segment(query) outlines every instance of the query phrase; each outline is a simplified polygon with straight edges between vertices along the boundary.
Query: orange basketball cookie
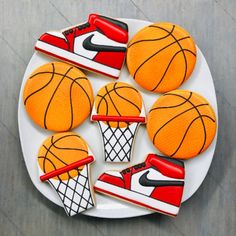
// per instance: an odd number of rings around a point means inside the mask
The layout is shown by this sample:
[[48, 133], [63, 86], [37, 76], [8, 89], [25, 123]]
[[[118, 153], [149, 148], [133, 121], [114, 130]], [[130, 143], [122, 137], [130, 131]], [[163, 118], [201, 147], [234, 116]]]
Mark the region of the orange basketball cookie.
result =
[[163, 95], [155, 102], [149, 113], [147, 124], [147, 131], [149, 136], [155, 147], [165, 154], [171, 157], [183, 159], [191, 158], [203, 152], [211, 144], [216, 132], [216, 117], [214, 112], [208, 101], [197, 93], [185, 90], [174, 90]]
[[82, 123], [88, 116], [90, 114], [93, 102], [93, 91], [90, 83], [86, 76], [77, 68], [68, 64], [61, 62], [52, 62], [44, 65], [35, 70], [29, 77], [25, 85], [23, 96], [25, 107], [29, 115], [33, 120], [36, 123], [43, 128], [55, 131], [64, 131], [72, 129]]
[[190, 36], [188, 32], [179, 26], [169, 23], [157, 23], [146, 27], [141, 30], [133, 37], [128, 46], [127, 57], [127, 64], [129, 72], [137, 83], [144, 88], [151, 91], [161, 93], [173, 90], [182, 85], [190, 76], [194, 68], [196, 61], [196, 47], [192, 37]]
[[[96, 114], [102, 116], [107, 116], [128, 117], [137, 117], [141, 114], [143, 106], [142, 97], [138, 90], [132, 86], [126, 83], [120, 82], [114, 82], [106, 85], [99, 90], [95, 99], [95, 106]], [[124, 127], [130, 124], [129, 122], [119, 122], [119, 127]], [[111, 121], [109, 124], [112, 127], [118, 127], [118, 122]]]

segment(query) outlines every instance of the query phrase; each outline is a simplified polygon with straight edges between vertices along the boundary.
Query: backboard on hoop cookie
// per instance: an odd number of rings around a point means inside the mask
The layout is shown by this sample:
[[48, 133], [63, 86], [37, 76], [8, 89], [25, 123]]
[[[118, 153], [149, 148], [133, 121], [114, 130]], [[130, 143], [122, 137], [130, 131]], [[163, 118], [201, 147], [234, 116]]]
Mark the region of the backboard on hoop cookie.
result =
[[101, 132], [104, 146], [104, 153], [106, 162], [129, 162], [131, 158], [131, 154], [133, 143], [138, 127], [140, 123], [145, 123], [146, 118], [145, 115], [145, 110], [143, 100], [141, 95], [137, 89], [126, 83], [120, 82], [114, 82], [106, 85], [99, 90], [96, 96], [94, 106], [92, 111], [91, 120], [93, 121], [97, 121]]
[[68, 132], [54, 134], [45, 140], [40, 148], [38, 155], [38, 168], [41, 182], [47, 181], [57, 193], [61, 201], [68, 216], [72, 216], [95, 206], [94, 201], [93, 192], [91, 188], [90, 181], [89, 167], [94, 160], [92, 153], [84, 139], [76, 133]]

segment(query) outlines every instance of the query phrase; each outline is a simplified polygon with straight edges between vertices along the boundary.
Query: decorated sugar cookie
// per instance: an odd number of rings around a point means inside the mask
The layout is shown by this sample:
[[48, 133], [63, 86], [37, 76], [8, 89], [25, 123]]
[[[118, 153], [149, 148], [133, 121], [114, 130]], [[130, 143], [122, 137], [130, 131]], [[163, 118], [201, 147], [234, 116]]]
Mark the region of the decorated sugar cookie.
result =
[[89, 166], [95, 160], [85, 141], [78, 134], [70, 132], [66, 132], [64, 133], [60, 133], [53, 135], [45, 140], [40, 149], [38, 155], [38, 163], [40, 178], [41, 181], [47, 181], [57, 193], [64, 206], [66, 213], [70, 216], [72, 216], [93, 207], [94, 203], [93, 194], [91, 190], [91, 184], [89, 174]]
[[120, 82], [110, 83], [100, 89], [96, 96], [91, 118], [92, 121], [97, 121], [99, 125], [101, 131], [104, 144], [105, 157], [105, 161], [112, 162], [126, 162], [130, 161], [132, 148], [135, 135], [139, 124], [145, 122], [145, 115], [144, 106], [143, 102], [142, 97], [138, 90], [126, 83]]
[[24, 104], [27, 112], [34, 122], [45, 129], [56, 131], [66, 131], [74, 128], [82, 123], [89, 115], [91, 111], [94, 97], [93, 96], [93, 91], [90, 83], [86, 76], [78, 68], [62, 62], [51, 62], [53, 63], [48, 63], [36, 69], [29, 77], [25, 85], [23, 94]]
[[139, 31], [129, 42], [127, 54], [127, 64], [129, 72], [136, 82], [142, 87], [150, 91], [161, 93], [176, 89], [184, 83], [190, 76], [194, 68], [196, 61], [196, 46], [192, 38], [186, 30], [179, 26], [171, 23], [158, 23], [148, 26]]
[[180, 161], [165, 157], [154, 155], [156, 154], [149, 154], [144, 162], [125, 169], [121, 172], [117, 171], [108, 171], [101, 175], [96, 182], [94, 188], [97, 191], [137, 205], [143, 207], [168, 215], [175, 216], [178, 214], [181, 203], [184, 185], [185, 174], [184, 163]]
[[128, 39], [128, 26], [124, 22], [104, 16], [95, 14], [90, 14], [87, 22], [70, 28], [58, 31], [51, 31], [43, 34], [38, 40], [35, 46], [35, 49], [48, 55], [59, 59], [83, 68], [115, 78], [118, 78], [125, 58]]
[[216, 133], [216, 117], [214, 111], [208, 101], [197, 93], [186, 90], [176, 90], [167, 93], [162, 96], [155, 102], [148, 115], [147, 130], [149, 136], [156, 148], [166, 155], [176, 158], [185, 159], [192, 158], [206, 150], [211, 143]]

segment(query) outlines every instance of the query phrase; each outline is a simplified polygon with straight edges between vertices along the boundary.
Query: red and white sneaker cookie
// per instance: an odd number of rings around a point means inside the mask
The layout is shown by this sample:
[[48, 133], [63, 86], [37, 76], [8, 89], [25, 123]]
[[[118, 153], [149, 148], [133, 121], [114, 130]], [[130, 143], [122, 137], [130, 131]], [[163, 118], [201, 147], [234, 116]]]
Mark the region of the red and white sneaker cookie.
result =
[[35, 49], [51, 56], [76, 65], [83, 68], [109, 76], [109, 77], [118, 78], [125, 58], [128, 39], [128, 27], [125, 23], [112, 18], [107, 17], [95, 14], [90, 14], [87, 23], [82, 24], [66, 29], [59, 31], [53, 31], [45, 33], [39, 38], [35, 46]]
[[121, 172], [115, 171], [109, 171], [102, 174], [96, 182], [94, 186], [94, 189], [99, 192], [116, 197], [149, 209], [172, 216], [177, 216], [180, 207], [183, 191], [185, 174], [184, 163], [178, 160], [153, 154], [149, 154], [144, 162], [125, 169]]

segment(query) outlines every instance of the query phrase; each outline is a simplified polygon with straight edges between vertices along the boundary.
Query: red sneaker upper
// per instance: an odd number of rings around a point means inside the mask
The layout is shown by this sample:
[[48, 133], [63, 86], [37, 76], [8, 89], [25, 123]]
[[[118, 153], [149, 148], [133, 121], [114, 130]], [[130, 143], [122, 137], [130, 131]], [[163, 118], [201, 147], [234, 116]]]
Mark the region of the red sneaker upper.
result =
[[63, 49], [73, 52], [74, 46], [74, 42], [75, 38], [81, 35], [98, 30], [102, 32], [104, 35], [110, 39], [120, 43], [127, 43], [128, 41], [128, 26], [124, 23], [120, 21], [107, 17], [95, 14], [90, 14], [87, 23], [79, 25], [61, 32], [64, 36], [64, 38], [60, 37], [57, 37], [48, 33], [43, 34], [40, 38], [39, 40], [43, 41]]
[[[166, 157], [160, 156], [153, 154], [149, 154], [144, 162], [125, 169], [120, 172], [113, 171], [109, 171], [103, 174], [99, 178], [99, 180], [116, 186], [122, 188], [132, 191], [137, 191], [137, 192], [141, 191], [139, 187], [135, 190], [135, 186], [131, 186], [132, 182], [132, 177], [138, 179], [138, 182], [142, 189], [149, 188], [153, 188], [149, 196], [158, 200], [177, 206], [181, 205], [181, 202], [183, 191], [185, 173], [184, 166], [183, 162], [173, 159]], [[149, 176], [150, 169], [153, 172], [157, 173], [156, 176]]]
[[118, 171], [115, 177], [110, 171], [111, 174], [105, 173], [104, 173], [98, 178], [101, 180], [105, 182], [111, 183], [120, 187], [127, 188], [125, 189], [130, 189], [131, 178], [134, 174], [146, 169], [153, 167], [163, 174], [165, 176], [176, 179], [184, 179], [185, 175], [184, 164], [181, 162], [177, 160], [164, 157], [153, 154], [149, 154], [144, 162], [125, 169], [119, 173]]

